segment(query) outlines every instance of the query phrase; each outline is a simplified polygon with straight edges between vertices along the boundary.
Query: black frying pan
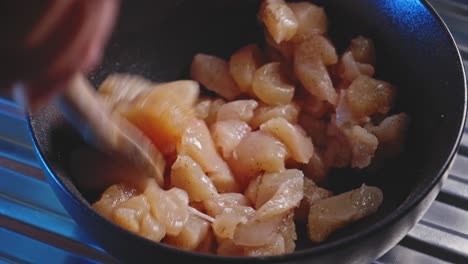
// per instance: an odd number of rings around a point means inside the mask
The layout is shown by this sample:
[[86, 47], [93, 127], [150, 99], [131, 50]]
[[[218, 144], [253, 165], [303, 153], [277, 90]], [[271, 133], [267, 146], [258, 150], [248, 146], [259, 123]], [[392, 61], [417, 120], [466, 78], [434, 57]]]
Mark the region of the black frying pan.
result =
[[[426, 1], [408, 0], [329, 0], [315, 2], [325, 6], [330, 20], [330, 34], [339, 51], [343, 50], [351, 38], [359, 34], [370, 37], [375, 40], [377, 51], [377, 77], [392, 82], [400, 88], [396, 111], [406, 111], [412, 119], [406, 151], [399, 158], [386, 162], [384, 167], [372, 173], [362, 173], [350, 176], [354, 172], [347, 172], [344, 178], [338, 172], [332, 187], [336, 192], [358, 186], [362, 182], [379, 186], [384, 192], [384, 202], [377, 214], [340, 231], [323, 244], [315, 245], [301, 242], [297, 252], [286, 256], [262, 258], [230, 258], [202, 255], [178, 250], [162, 244], [154, 243], [128, 232], [105, 219], [95, 212], [90, 205], [96, 198], [96, 194], [77, 187], [69, 167], [70, 154], [84, 143], [70, 127], [54, 104], [39, 112], [28, 116], [30, 131], [38, 154], [43, 164], [48, 180], [64, 206], [79, 225], [93, 236], [97, 243], [119, 259], [129, 262], [146, 260], [155, 263], [167, 263], [171, 261], [190, 261], [196, 263], [308, 263], [312, 261], [338, 263], [365, 263], [379, 257], [400, 241], [422, 216], [437, 194], [455, 155], [465, 122], [466, 102], [466, 92], [464, 72], [459, 54], [452, 38], [446, 27]], [[244, 44], [261, 40], [260, 29], [256, 26], [256, 12], [260, 1], [250, 0], [210, 0], [148, 1], [123, 1], [121, 17], [102, 64], [90, 78], [97, 85], [109, 74], [115, 72], [137, 73], [156, 81], [168, 81], [188, 77], [188, 67], [194, 54], [201, 52], [227, 57]]]

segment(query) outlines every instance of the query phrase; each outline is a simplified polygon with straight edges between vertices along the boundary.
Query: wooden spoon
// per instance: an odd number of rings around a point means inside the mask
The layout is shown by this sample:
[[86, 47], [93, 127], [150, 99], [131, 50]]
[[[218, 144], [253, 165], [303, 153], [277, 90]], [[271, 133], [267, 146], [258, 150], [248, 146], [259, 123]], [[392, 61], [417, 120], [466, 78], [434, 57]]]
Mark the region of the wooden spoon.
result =
[[118, 155], [126, 158], [144, 171], [145, 175], [155, 178], [159, 185], [163, 187], [164, 181], [163, 175], [165, 167], [165, 160], [163, 156], [147, 137], [138, 129], [118, 114], [112, 111], [105, 101], [100, 98], [96, 91], [88, 80], [82, 74], [77, 74], [71, 81], [68, 87], [58, 99], [60, 107], [64, 115], [81, 134], [88, 143], [107, 153], [114, 155]]

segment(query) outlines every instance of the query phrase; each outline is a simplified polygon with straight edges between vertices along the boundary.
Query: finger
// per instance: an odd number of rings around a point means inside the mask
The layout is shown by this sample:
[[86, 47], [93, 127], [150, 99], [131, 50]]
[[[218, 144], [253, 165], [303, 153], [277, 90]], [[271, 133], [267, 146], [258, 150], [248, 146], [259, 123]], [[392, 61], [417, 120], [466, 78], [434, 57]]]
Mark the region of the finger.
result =
[[[50, 39], [45, 40], [50, 46], [39, 47], [38, 50], [50, 50], [55, 47], [55, 52], [46, 53], [43, 59], [44, 71], [30, 79], [31, 88], [27, 97], [30, 104], [37, 103], [41, 103], [47, 100], [54, 94], [66, 88], [67, 80], [78, 71], [87, 71], [94, 67], [100, 59], [102, 49], [111, 31], [115, 18], [119, 1], [113, 0], [77, 0], [73, 6], [72, 10], [66, 17], [66, 21], [61, 21], [61, 26], [54, 30], [50, 35]], [[56, 45], [58, 40], [60, 44], [66, 41], [67, 45]]]

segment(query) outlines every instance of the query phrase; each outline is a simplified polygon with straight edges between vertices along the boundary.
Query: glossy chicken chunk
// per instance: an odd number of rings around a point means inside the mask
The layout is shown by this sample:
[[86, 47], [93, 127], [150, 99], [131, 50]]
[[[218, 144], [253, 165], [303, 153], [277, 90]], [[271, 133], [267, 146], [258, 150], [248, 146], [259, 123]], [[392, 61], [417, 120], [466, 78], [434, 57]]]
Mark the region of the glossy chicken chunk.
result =
[[255, 95], [261, 100], [265, 103], [271, 105], [282, 105], [290, 103], [294, 95], [295, 88], [291, 82], [282, 71], [280, 63], [276, 62], [272, 62], [261, 67], [256, 71], [253, 80], [252, 88]]
[[396, 94], [396, 88], [386, 82], [374, 79], [365, 75], [361, 75], [353, 81], [347, 91], [346, 97], [345, 98], [352, 112], [359, 117], [366, 116], [378, 113], [386, 115], [393, 105]]
[[380, 152], [380, 154], [386, 157], [393, 157], [401, 152], [403, 149], [410, 120], [408, 115], [404, 113], [393, 115], [386, 118], [378, 125], [374, 126], [371, 124], [366, 125], [366, 129], [377, 137], [379, 144], [378, 148]]
[[358, 168], [364, 168], [370, 165], [372, 158], [373, 158], [379, 142], [378, 141], [377, 137], [370, 133], [365, 129], [357, 125], [350, 128], [344, 130], [348, 140], [351, 147], [352, 153], [351, 167]]
[[191, 214], [186, 224], [181, 231], [177, 236], [168, 236], [165, 238], [165, 242], [170, 245], [174, 246], [181, 249], [189, 250], [193, 250], [197, 248], [204, 240], [208, 235], [209, 229], [211, 228], [209, 222], [197, 216]]
[[308, 163], [302, 166], [302, 170], [305, 176], [305, 177], [309, 178], [318, 184], [324, 184], [326, 183], [329, 170], [329, 164], [326, 164], [322, 152], [318, 152], [316, 151]]
[[[111, 107], [115, 109], [121, 107], [127, 107], [130, 102], [137, 97], [150, 91], [156, 84], [138, 75], [124, 74], [117, 74], [112, 74], [107, 77], [100, 86], [98, 90], [100, 94], [104, 97], [106, 101]], [[124, 106], [121, 105], [125, 104]]]
[[267, 173], [261, 176], [262, 177], [261, 182], [258, 188], [255, 206], [258, 209], [255, 215], [255, 219], [262, 221], [270, 218], [274, 216], [282, 215], [288, 211], [298, 206], [303, 197], [304, 176], [301, 170], [294, 169], [290, 169], [283, 172], [275, 173]]
[[297, 240], [296, 226], [294, 220], [294, 213], [291, 209], [291, 212], [286, 215], [282, 220], [279, 227], [279, 234], [283, 237], [285, 246], [284, 247], [285, 252], [283, 253], [291, 253], [295, 251], [296, 245], [295, 241]]
[[251, 93], [252, 84], [254, 75], [257, 69], [263, 65], [264, 61], [262, 52], [256, 44], [250, 44], [243, 47], [234, 53], [231, 57], [229, 63], [229, 69], [232, 76], [235, 81], [242, 92]]
[[195, 106], [194, 105], [195, 114], [198, 119], [204, 120], [207, 125], [207, 126], [211, 126], [217, 119], [218, 112], [222, 105], [226, 103], [223, 99], [219, 98], [215, 99], [208, 98], [204, 98], [197, 102]]
[[269, 244], [273, 242], [279, 232], [279, 228], [285, 215], [277, 215], [267, 219], [259, 220], [250, 218], [248, 222], [239, 223], [234, 232], [233, 240], [236, 245], [252, 247], [264, 246]]
[[216, 188], [211, 180], [202, 170], [199, 164], [197, 163], [191, 158], [189, 156], [179, 155], [172, 167], [171, 176], [171, 185], [184, 190], [189, 194], [190, 200], [198, 202], [203, 201], [210, 199], [219, 195]]
[[332, 192], [323, 188], [318, 187], [314, 182], [314, 181], [308, 178], [304, 177], [303, 193], [304, 193], [303, 199], [301, 200], [300, 205], [295, 211], [294, 214], [295, 219], [303, 223], [307, 222], [308, 217], [310, 208], [314, 203], [320, 200], [334, 196]]
[[280, 117], [285, 119], [289, 122], [293, 124], [297, 123], [300, 109], [298, 105], [294, 103], [282, 105], [277, 106], [261, 105], [255, 109], [253, 117], [249, 123], [252, 129], [257, 129], [262, 124], [271, 119]]
[[343, 168], [348, 167], [351, 163], [352, 155], [352, 151], [351, 146], [348, 139], [344, 133], [343, 130], [332, 124], [329, 124], [327, 128], [327, 145], [323, 155], [323, 160], [326, 166], [329, 167]]
[[136, 195], [136, 190], [122, 184], [116, 184], [118, 185], [113, 185], [106, 189], [98, 201], [93, 204], [93, 206], [97, 211], [108, 219], [112, 219], [112, 213], [114, 209], [121, 203], [131, 198]]
[[189, 121], [194, 117], [194, 113], [192, 106], [198, 93], [199, 87], [191, 82], [190, 84], [172, 83], [163, 84], [157, 89], [152, 89], [150, 93], [144, 96], [136, 98], [130, 109], [124, 114], [128, 120], [138, 127], [145, 135], [149, 137], [161, 152], [166, 155], [175, 153], [175, 147]]
[[299, 103], [300, 102], [302, 107], [301, 109], [303, 114], [306, 114], [314, 117], [318, 119], [324, 118], [326, 115], [333, 111], [333, 108], [331, 104], [326, 101], [318, 99], [317, 97], [310, 94], [308, 94], [303, 98], [299, 99]]
[[334, 55], [331, 49], [326, 49], [328, 41], [322, 37], [314, 36], [314, 37], [298, 45], [294, 54], [294, 72], [296, 76], [309, 93], [315, 96], [320, 100], [327, 101], [333, 105], [336, 105], [338, 97], [326, 67], [326, 62], [330, 63], [334, 61]]
[[121, 203], [114, 209], [112, 217], [115, 222], [119, 225], [130, 231], [137, 233], [140, 231], [140, 224], [144, 216], [148, 213], [150, 209], [149, 204], [145, 196], [141, 195], [133, 197], [128, 200]]
[[240, 206], [246, 207], [250, 207], [250, 202], [243, 194], [239, 193], [225, 193], [204, 201], [204, 205], [208, 214], [214, 217], [221, 214], [225, 211], [231, 211]]
[[323, 8], [315, 5], [309, 2], [292, 2], [287, 4], [293, 12], [298, 22], [298, 28], [296, 33], [291, 40], [293, 42], [301, 42], [315, 35], [321, 35], [326, 33], [328, 29], [328, 20], [325, 12]]
[[315, 242], [320, 242], [324, 240], [336, 230], [371, 214], [377, 211], [381, 204], [383, 199], [382, 191], [378, 188], [364, 185], [359, 188], [336, 196], [317, 201], [311, 206], [308, 218], [308, 234], [310, 239]]
[[234, 236], [239, 225], [248, 223], [250, 218], [252, 217], [255, 212], [253, 208], [245, 206], [238, 206], [240, 205], [234, 207], [229, 210], [225, 210], [220, 214], [216, 216], [212, 226], [216, 237], [223, 239], [234, 239]]
[[271, 243], [268, 244], [263, 246], [253, 247], [244, 247], [243, 250], [243, 254], [241, 255], [255, 257], [270, 256], [281, 255], [286, 253], [286, 248], [285, 241], [284, 237], [278, 234], [276, 234]]
[[237, 179], [242, 185], [246, 185], [252, 178], [264, 171], [270, 172], [283, 171], [285, 168], [285, 161], [288, 154], [287, 150], [284, 144], [274, 137], [266, 133], [259, 131], [249, 133], [243, 138], [234, 151], [232, 157], [229, 161], [229, 164]]
[[255, 100], [249, 99], [251, 100], [238, 100], [226, 103], [219, 107], [217, 115], [217, 121], [228, 120], [240, 120], [245, 122], [249, 122], [253, 117], [255, 108], [259, 105]]
[[230, 159], [234, 150], [247, 133], [251, 132], [250, 126], [246, 123], [242, 121], [238, 120], [226, 120], [222, 121], [219, 121], [213, 124], [211, 128], [211, 133], [216, 147], [221, 154], [224, 159]]
[[224, 59], [214, 56], [203, 54], [196, 54], [193, 59], [190, 70], [190, 75], [192, 79], [199, 82], [208, 89], [216, 93], [226, 99], [231, 100], [240, 95], [241, 91], [232, 77], [229, 70], [229, 65]]
[[92, 205], [97, 211], [120, 226], [128, 230], [151, 240], [158, 242], [164, 237], [166, 233], [165, 226], [163, 225], [151, 215], [149, 202], [144, 194], [137, 195], [136, 190], [120, 184], [110, 186], [103, 194], [100, 199]]
[[190, 123], [187, 126], [177, 147], [177, 150], [180, 155], [186, 155], [190, 157], [198, 163], [214, 184], [220, 193], [229, 192], [234, 192], [240, 189], [239, 188], [238, 184], [226, 162], [221, 157], [217, 151], [210, 133], [206, 125], [202, 120], [192, 119]]
[[232, 240], [228, 239], [224, 239], [218, 243], [218, 247], [216, 253], [217, 255], [222, 256], [240, 256], [244, 255], [244, 251], [243, 247], [236, 245]]
[[145, 213], [147, 214], [143, 215], [142, 219], [140, 223], [140, 229], [139, 234], [144, 237], [148, 239], [152, 240], [156, 242], [160, 242], [163, 239], [166, 234], [166, 230], [164, 225], [163, 225], [157, 220], [149, 213]]
[[358, 37], [352, 39], [350, 45], [349, 49], [351, 52], [355, 60], [360, 63], [367, 64], [374, 66], [375, 66], [376, 59], [375, 48], [374, 42], [370, 39], [362, 36], [358, 36]]
[[147, 197], [151, 209], [151, 213], [160, 223], [166, 227], [167, 234], [176, 236], [181, 232], [188, 220], [189, 216], [188, 205], [189, 199], [186, 192], [177, 188], [173, 188], [167, 191], [161, 189], [153, 180], [148, 180], [148, 185], [143, 194]]
[[288, 6], [284, 0], [267, 0], [263, 1], [258, 15], [260, 19], [264, 24], [266, 28], [273, 38], [277, 44], [283, 42], [281, 41], [289, 40], [296, 34], [298, 27], [298, 22], [292, 10]]
[[308, 163], [314, 152], [314, 147], [312, 142], [310, 138], [306, 134], [304, 130], [299, 126], [291, 124], [285, 119], [281, 117], [271, 119], [260, 126], [260, 130], [271, 134], [277, 138], [284, 143], [288, 150], [292, 158], [296, 161], [302, 163]]
[[361, 63], [356, 60], [353, 55], [351, 51], [348, 51], [343, 54], [337, 67], [338, 71], [338, 75], [340, 76], [342, 83], [343, 88], [348, 87], [350, 83], [352, 83], [355, 79], [361, 75], [364, 75], [372, 77], [374, 75], [375, 71], [374, 67], [370, 64]]

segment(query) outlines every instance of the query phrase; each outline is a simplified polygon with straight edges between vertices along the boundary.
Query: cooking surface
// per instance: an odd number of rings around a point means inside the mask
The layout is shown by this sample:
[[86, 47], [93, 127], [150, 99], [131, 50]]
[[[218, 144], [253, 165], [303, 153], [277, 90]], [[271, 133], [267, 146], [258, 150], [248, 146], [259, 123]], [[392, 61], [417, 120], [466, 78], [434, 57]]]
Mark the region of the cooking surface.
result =
[[[22, 112], [15, 104], [0, 98], [0, 263], [117, 263], [114, 259], [98, 247], [70, 217], [57, 199], [45, 180], [31, 144]], [[465, 133], [453, 167], [448, 178], [436, 200], [423, 218], [398, 245], [374, 263], [445, 263], [449, 262], [468, 263], [468, 128], [465, 128]], [[464, 59], [464, 64], [468, 67], [468, 4], [463, 0], [430, 0], [451, 29]]]

